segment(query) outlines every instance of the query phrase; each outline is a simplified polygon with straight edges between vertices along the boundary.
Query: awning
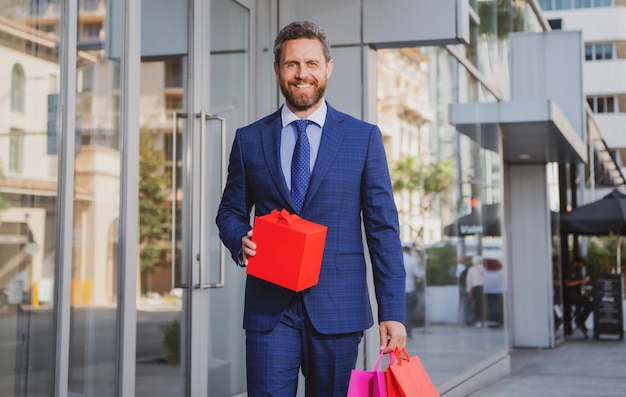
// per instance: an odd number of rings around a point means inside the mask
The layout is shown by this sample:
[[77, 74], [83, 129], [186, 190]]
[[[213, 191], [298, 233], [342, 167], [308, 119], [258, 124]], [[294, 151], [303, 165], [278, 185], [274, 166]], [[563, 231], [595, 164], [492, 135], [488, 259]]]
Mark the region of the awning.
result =
[[587, 163], [587, 151], [583, 142], [555, 102], [551, 100], [525, 100], [521, 101], [450, 104], [449, 122], [459, 131], [481, 144], [484, 149], [500, 152], [500, 139], [504, 162], [522, 164], [535, 164], [552, 162], [563, 163]]

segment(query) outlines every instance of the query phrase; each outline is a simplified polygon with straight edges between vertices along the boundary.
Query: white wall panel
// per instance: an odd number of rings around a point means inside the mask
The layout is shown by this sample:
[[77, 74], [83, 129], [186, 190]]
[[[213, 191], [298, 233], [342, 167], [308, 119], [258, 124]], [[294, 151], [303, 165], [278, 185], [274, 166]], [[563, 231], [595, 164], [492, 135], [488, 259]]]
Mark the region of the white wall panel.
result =
[[623, 40], [626, 39], [626, 25], [623, 20], [626, 20], [626, 7], [605, 7], [601, 8], [589, 8], [570, 10], [564, 10], [545, 12], [546, 19], [563, 18], [563, 30], [583, 30], [583, 40], [586, 42], [609, 41]]
[[332, 106], [353, 116], [359, 118], [363, 118], [362, 105], [365, 99], [363, 91], [361, 50], [360, 47], [348, 47], [344, 48], [335, 48], [331, 51], [334, 62], [333, 73], [328, 83], [326, 98]]
[[326, 33], [330, 41], [333, 46], [340, 45], [358, 44], [361, 40], [360, 35], [361, 26], [360, 21], [360, 0], [325, 0], [305, 1], [281, 0], [279, 3], [279, 29], [293, 21], [306, 20], [312, 21], [319, 25]]
[[[181, 55], [187, 54], [187, 17], [188, 7], [187, 0], [151, 0], [142, 2], [141, 15], [141, 55], [149, 57], [154, 56]], [[108, 58], [119, 58], [122, 50], [120, 47], [122, 31], [121, 22], [121, 18], [107, 18], [107, 32], [112, 33], [107, 36], [105, 45]], [[108, 8], [107, 15], [122, 15], [122, 0], [112, 0], [106, 3]]]
[[582, 75], [583, 54], [582, 33], [578, 31], [552, 31], [541, 33], [515, 33], [510, 36], [511, 46], [511, 80], [512, 84], [511, 95], [511, 100], [549, 99], [555, 101], [579, 136], [586, 142], [584, 131], [583, 105], [584, 97]]
[[381, 48], [452, 44], [469, 42], [469, 7], [468, 0], [448, 0], [426, 1], [404, 0], [326, 0], [306, 1], [280, 0], [279, 5], [279, 22], [281, 27], [294, 20], [311, 20], [319, 24], [326, 32], [333, 45], [349, 45], [361, 42]]
[[614, 113], [609, 114], [605, 113], [603, 114], [595, 114], [594, 117], [605, 141], [606, 145], [610, 148], [626, 148], [626, 114]]
[[610, 95], [626, 93], [626, 60], [613, 60], [609, 61], [601, 61], [585, 62], [583, 69], [584, 83], [584, 91], [586, 95]]
[[363, 29], [364, 41], [377, 47], [403, 47], [423, 45], [439, 45], [469, 42], [469, 5], [467, 0], [448, 0], [426, 1], [404, 0], [363, 0]]

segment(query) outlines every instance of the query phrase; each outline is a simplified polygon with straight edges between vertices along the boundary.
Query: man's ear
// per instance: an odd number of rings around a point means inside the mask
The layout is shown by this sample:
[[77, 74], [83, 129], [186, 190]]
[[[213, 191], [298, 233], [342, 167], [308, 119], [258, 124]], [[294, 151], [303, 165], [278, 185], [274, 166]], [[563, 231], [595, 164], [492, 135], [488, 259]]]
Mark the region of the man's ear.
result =
[[279, 66], [275, 61], [274, 64], [274, 68], [275, 76], [278, 77], [279, 75]]
[[332, 59], [327, 62], [327, 79], [331, 77], [333, 67], [334, 63]]

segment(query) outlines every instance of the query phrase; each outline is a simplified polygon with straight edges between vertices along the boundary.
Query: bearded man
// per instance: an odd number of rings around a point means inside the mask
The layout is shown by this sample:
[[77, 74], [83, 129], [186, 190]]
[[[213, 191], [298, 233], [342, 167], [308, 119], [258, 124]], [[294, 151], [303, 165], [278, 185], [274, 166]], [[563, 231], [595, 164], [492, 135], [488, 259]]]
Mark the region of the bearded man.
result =
[[285, 102], [276, 112], [238, 130], [231, 149], [227, 180], [216, 219], [221, 239], [237, 264], [244, 267], [257, 248], [252, 235], [250, 213], [254, 206], [254, 216], [262, 216], [283, 208], [308, 220], [328, 227], [318, 284], [300, 292], [295, 292], [252, 276], [247, 276], [243, 326], [246, 332], [246, 361], [248, 396], [296, 396], [299, 372], [304, 374], [306, 397], [346, 397], [351, 371], [355, 366], [363, 331], [374, 324], [366, 277], [367, 272], [362, 230], [365, 231], [374, 279], [381, 350], [403, 349], [406, 343], [404, 286], [405, 276], [397, 213], [380, 128], [336, 110], [325, 101], [324, 92], [333, 68], [329, 44], [325, 34], [315, 23], [305, 21], [290, 23], [278, 33], [274, 48], [274, 68]]

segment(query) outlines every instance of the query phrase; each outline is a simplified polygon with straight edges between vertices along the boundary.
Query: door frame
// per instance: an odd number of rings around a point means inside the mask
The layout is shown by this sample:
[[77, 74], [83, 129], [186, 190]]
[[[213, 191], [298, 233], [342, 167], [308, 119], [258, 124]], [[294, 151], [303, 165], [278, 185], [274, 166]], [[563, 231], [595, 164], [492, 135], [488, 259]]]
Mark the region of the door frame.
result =
[[[225, 181], [228, 158], [226, 151], [226, 133], [221, 131], [222, 157], [221, 162], [222, 186], [204, 186], [203, 175], [203, 142], [206, 126], [210, 119], [221, 121], [223, 129], [225, 121], [218, 116], [212, 116], [212, 106], [210, 98], [211, 38], [211, 24], [205, 22], [211, 20], [211, 4], [213, 0], [189, 0], [188, 61], [187, 80], [187, 135], [186, 150], [183, 154], [183, 162], [188, 168], [188, 175], [183, 177], [183, 188], [188, 193], [187, 200], [183, 205], [182, 222], [182, 265], [188, 281], [187, 297], [181, 316], [188, 326], [186, 338], [187, 344], [181, 347], [190, 354], [182, 355], [187, 378], [186, 396], [208, 396], [210, 386], [208, 382], [209, 360], [209, 336], [212, 329], [209, 306], [211, 291], [215, 288], [221, 288], [227, 285], [227, 280], [223, 280], [224, 266], [230, 265], [229, 256], [220, 241], [220, 264], [208, 263], [210, 257], [205, 251], [205, 245], [209, 243], [203, 234], [204, 226], [210, 223], [215, 224], [215, 214], [204, 207], [206, 201], [203, 196], [207, 194], [221, 194]], [[254, 38], [256, 33], [256, 2], [252, 0], [231, 0], [249, 10], [248, 33], [249, 63], [246, 79], [250, 87], [251, 98], [250, 109], [253, 109], [254, 95], [255, 90], [252, 75], [254, 70], [256, 49]], [[209, 266], [213, 267], [220, 266], [220, 280], [209, 284], [205, 277], [203, 270]]]

